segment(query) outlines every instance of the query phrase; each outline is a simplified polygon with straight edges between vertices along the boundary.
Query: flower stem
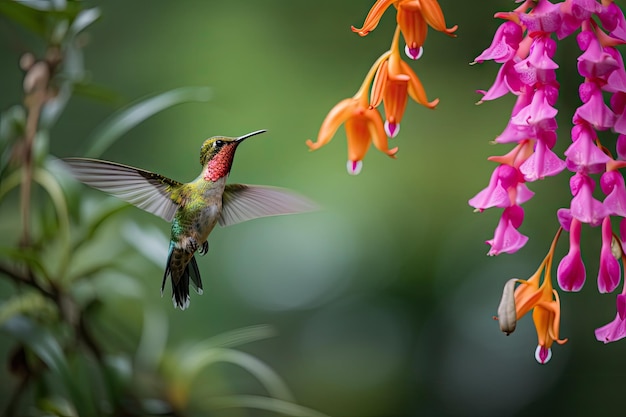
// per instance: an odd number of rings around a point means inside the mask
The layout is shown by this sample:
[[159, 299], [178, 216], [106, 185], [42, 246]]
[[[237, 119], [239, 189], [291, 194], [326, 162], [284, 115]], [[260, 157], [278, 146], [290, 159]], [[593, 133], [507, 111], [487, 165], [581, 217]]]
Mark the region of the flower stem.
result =
[[365, 78], [362, 84], [359, 89], [353, 97], [354, 99], [358, 99], [364, 97], [366, 97], [373, 79], [380, 65], [388, 58], [391, 53], [391, 49], [383, 53], [375, 62], [370, 69]]

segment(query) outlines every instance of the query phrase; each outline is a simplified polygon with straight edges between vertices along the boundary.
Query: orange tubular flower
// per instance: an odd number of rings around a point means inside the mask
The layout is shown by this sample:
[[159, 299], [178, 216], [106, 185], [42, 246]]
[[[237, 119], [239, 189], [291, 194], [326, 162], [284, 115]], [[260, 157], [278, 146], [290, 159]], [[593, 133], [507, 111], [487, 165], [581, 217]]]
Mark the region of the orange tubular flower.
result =
[[[565, 343], [568, 339], [559, 339], [560, 317], [560, 302], [558, 294], [552, 287], [551, 270], [555, 246], [561, 231], [560, 229], [553, 241], [550, 251], [533, 276], [527, 280], [516, 280], [520, 284], [515, 290], [513, 299], [509, 299], [506, 286], [499, 312], [499, 316], [504, 316], [500, 327], [508, 334], [514, 331], [515, 321], [521, 319], [524, 315], [532, 310], [532, 315], [538, 337], [538, 344], [535, 354], [536, 360], [543, 365], [548, 362], [552, 356], [551, 347], [554, 342], [561, 344]], [[515, 308], [515, 320], [505, 316], [507, 309]], [[541, 275], [543, 275], [543, 281], [540, 286]]]
[[383, 101], [386, 118], [384, 127], [387, 134], [391, 139], [399, 133], [399, 126], [403, 116], [409, 96], [419, 104], [432, 109], [438, 104], [439, 98], [429, 102], [422, 84], [420, 80], [407, 63], [403, 61], [398, 50], [399, 36], [400, 30], [397, 26], [390, 50], [389, 58], [381, 63], [376, 73], [371, 92], [370, 103], [371, 107], [376, 107]]
[[393, 4], [398, 10], [397, 15], [397, 22], [400, 27], [406, 43], [405, 51], [410, 58], [417, 59], [421, 56], [422, 48], [427, 32], [427, 25], [438, 31], [454, 36], [453, 32], [457, 29], [456, 25], [450, 28], [446, 28], [445, 18], [437, 0], [377, 0], [369, 12], [361, 29], [352, 26], [352, 30], [362, 36], [366, 36], [368, 33], [376, 28], [383, 14], [388, 7]]
[[358, 92], [352, 97], [341, 101], [331, 109], [322, 124], [316, 142], [306, 141], [307, 146], [312, 150], [316, 150], [330, 142], [340, 125], [345, 123], [345, 127], [348, 144], [348, 159], [347, 168], [349, 173], [355, 175], [361, 171], [363, 158], [372, 142], [382, 152], [394, 158], [398, 148], [388, 149], [388, 141], [383, 124], [382, 118], [377, 110], [369, 105], [367, 94], [368, 88], [377, 68], [385, 61], [390, 52], [385, 52], [376, 62], [370, 70]]

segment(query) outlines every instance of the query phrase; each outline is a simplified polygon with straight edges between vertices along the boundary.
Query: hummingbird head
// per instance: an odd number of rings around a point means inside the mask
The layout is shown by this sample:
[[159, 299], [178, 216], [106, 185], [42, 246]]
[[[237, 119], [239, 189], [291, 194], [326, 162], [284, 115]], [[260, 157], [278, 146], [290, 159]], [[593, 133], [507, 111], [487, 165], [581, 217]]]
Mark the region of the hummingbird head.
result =
[[239, 137], [232, 137], [216, 136], [205, 140], [201, 148], [200, 155], [200, 163], [205, 168], [204, 175], [205, 179], [213, 181], [223, 177], [229, 173], [232, 165], [235, 151], [239, 144], [244, 140], [255, 135], [266, 132], [266, 130], [258, 130]]

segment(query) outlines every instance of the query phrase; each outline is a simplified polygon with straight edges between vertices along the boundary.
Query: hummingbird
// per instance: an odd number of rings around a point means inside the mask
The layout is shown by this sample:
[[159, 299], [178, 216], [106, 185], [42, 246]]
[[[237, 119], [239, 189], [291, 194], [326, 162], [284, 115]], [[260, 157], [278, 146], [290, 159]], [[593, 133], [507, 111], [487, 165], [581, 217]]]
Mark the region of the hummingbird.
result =
[[199, 176], [191, 182], [183, 183], [149, 171], [109, 161], [85, 158], [63, 158], [73, 177], [92, 187], [108, 193], [162, 218], [171, 223], [171, 234], [168, 256], [161, 286], [162, 296], [168, 276], [171, 278], [172, 298], [175, 308], [186, 309], [190, 304], [189, 285], [193, 286], [197, 293], [202, 294], [203, 287], [199, 269], [195, 257], [196, 250], [202, 255], [209, 251], [208, 237], [216, 225], [226, 226], [261, 217], [306, 212], [316, 209], [316, 205], [308, 199], [291, 191], [276, 187], [240, 184], [227, 184], [227, 178], [231, 170], [236, 149], [246, 139], [267, 131], [258, 130], [239, 137], [217, 136], [206, 139], [200, 148], [200, 162], [202, 169]]

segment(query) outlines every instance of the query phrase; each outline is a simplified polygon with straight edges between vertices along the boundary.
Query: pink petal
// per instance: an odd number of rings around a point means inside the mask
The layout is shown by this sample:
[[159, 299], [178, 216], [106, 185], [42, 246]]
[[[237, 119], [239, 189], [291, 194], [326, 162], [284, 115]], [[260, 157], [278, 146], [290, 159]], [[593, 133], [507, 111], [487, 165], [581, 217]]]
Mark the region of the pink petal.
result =
[[505, 21], [497, 30], [492, 41], [491, 45], [476, 58], [474, 62], [481, 63], [487, 60], [493, 60], [496, 62], [503, 63], [512, 59], [515, 55], [518, 47], [523, 37], [523, 31], [521, 26], [511, 21]]
[[626, 189], [624, 179], [621, 173], [614, 171], [608, 171], [603, 174], [600, 181], [602, 191], [607, 195], [604, 201], [605, 206], [610, 213], [608, 214], [622, 217], [626, 217]]
[[507, 207], [511, 205], [509, 194], [507, 189], [510, 185], [512, 180], [511, 177], [516, 177], [516, 170], [508, 165], [499, 165], [492, 174], [488, 186], [471, 199], [469, 200], [468, 204], [478, 210], [482, 211], [485, 209], [493, 207]]
[[621, 276], [621, 269], [618, 261], [613, 255], [611, 248], [613, 238], [610, 217], [608, 216], [603, 220], [602, 227], [602, 245], [600, 257], [600, 266], [598, 276], [598, 288], [600, 293], [610, 293], [619, 285]]
[[600, 88], [592, 82], [584, 82], [579, 89], [579, 95], [584, 104], [577, 109], [574, 115], [573, 120], [574, 124], [580, 124], [585, 122], [591, 125], [597, 130], [605, 130], [610, 128], [614, 125], [615, 116], [605, 103]]
[[583, 124], [572, 127], [572, 143], [564, 153], [567, 156], [566, 161], [568, 169], [573, 172], [584, 171], [591, 173], [598, 173], [604, 171], [606, 163], [611, 159], [601, 150], [596, 145], [594, 139], [595, 135], [590, 126]]
[[586, 276], [586, 272], [584, 264], [581, 257], [580, 246], [581, 222], [573, 218], [570, 228], [570, 245], [568, 254], [560, 261], [557, 270], [557, 281], [562, 290], [575, 292], [580, 291], [585, 282]]
[[572, 216], [582, 222], [595, 226], [599, 225], [608, 214], [608, 211], [602, 203], [593, 197], [593, 191], [595, 187], [594, 181], [585, 174], [578, 173], [570, 179], [570, 187], [574, 196], [570, 207]]
[[528, 237], [521, 234], [517, 229], [521, 224], [523, 219], [523, 209], [518, 206], [506, 207], [495, 231], [494, 238], [486, 242], [491, 248], [487, 255], [495, 256], [501, 253], [513, 253], [519, 250], [526, 244]]
[[529, 182], [543, 179], [547, 176], [553, 176], [561, 172], [566, 166], [565, 162], [558, 158], [555, 153], [550, 150], [542, 141], [537, 141], [535, 147], [533, 154], [520, 166], [520, 172], [524, 175], [524, 179]]

